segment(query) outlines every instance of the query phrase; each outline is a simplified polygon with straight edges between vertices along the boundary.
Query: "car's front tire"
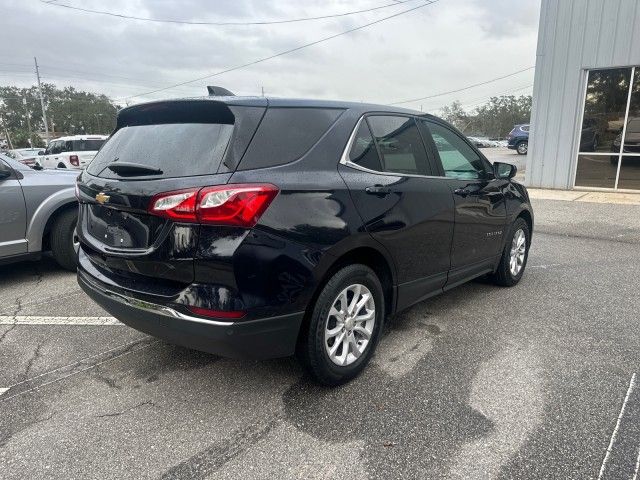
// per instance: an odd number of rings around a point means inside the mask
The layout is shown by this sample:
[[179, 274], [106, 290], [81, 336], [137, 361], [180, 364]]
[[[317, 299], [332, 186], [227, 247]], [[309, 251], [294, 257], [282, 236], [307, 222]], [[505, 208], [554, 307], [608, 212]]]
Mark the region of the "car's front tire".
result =
[[492, 278], [497, 285], [508, 287], [514, 286], [519, 282], [523, 275], [525, 270], [529, 252], [531, 235], [529, 227], [526, 221], [522, 218], [517, 218], [511, 227], [507, 241], [498, 267]]
[[50, 235], [50, 243], [53, 256], [56, 261], [61, 267], [75, 272], [77, 267], [76, 237], [77, 209], [70, 209], [65, 211], [56, 218], [53, 224]]
[[336, 272], [325, 284], [316, 301], [311, 313], [307, 330], [303, 333], [299, 347], [299, 355], [307, 368], [317, 381], [323, 384], [333, 386], [349, 381], [359, 374], [366, 366], [374, 352], [382, 327], [385, 316], [385, 306], [383, 289], [377, 276], [369, 267], [359, 264], [353, 264], [345, 267]]

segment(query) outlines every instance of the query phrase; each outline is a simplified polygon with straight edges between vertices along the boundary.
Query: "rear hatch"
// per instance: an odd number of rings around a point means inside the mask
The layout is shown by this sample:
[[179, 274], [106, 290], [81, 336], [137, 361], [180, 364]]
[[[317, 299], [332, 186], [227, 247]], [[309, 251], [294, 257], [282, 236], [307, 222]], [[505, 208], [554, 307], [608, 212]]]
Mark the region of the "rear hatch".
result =
[[197, 247], [199, 228], [197, 223], [150, 214], [148, 210], [152, 199], [159, 194], [227, 183], [231, 174], [221, 166], [234, 130], [234, 114], [223, 104], [210, 101], [196, 102], [164, 102], [129, 108], [119, 115], [117, 128], [80, 177], [78, 183], [80, 210], [78, 231], [83, 251], [95, 265], [115, 274], [128, 278], [132, 288], [147, 276], [152, 278], [160, 290], [173, 286], [177, 288], [194, 280], [193, 260]]

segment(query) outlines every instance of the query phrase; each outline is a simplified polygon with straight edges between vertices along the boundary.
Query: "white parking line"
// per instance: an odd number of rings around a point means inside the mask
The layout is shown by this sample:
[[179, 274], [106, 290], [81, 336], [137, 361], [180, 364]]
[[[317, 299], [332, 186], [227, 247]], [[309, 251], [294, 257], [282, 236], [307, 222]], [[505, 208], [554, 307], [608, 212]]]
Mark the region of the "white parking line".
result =
[[88, 317], [74, 316], [65, 317], [39, 316], [0, 316], [0, 325], [80, 325], [78, 326], [95, 325], [99, 326], [108, 325], [124, 325], [113, 317], [105, 316]]
[[5, 392], [9, 390], [9, 388], [0, 388], [0, 396], [5, 393]]
[[[617, 436], [621, 421], [625, 411], [628, 400], [635, 386], [636, 374], [637, 373], [633, 373], [629, 385], [627, 392], [622, 405], [621, 410], [618, 417], [617, 422], [611, 437], [610, 442], [608, 447], [598, 476], [598, 480], [600, 480], [604, 473], [606, 465], [608, 461], [615, 441]], [[636, 469], [636, 477], [637, 475], [637, 467]]]

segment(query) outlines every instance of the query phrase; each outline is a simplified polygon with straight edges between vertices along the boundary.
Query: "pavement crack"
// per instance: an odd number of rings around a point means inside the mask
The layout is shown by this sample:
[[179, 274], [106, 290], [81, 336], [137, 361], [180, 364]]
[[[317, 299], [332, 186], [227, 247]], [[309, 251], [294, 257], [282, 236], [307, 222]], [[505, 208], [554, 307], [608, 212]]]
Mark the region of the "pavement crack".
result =
[[14, 323], [9, 326], [0, 336], [0, 343], [4, 340], [11, 331], [16, 328], [17, 324], [14, 319]]
[[25, 379], [28, 378], [31, 371], [35, 363], [38, 359], [42, 357], [42, 348], [47, 341], [42, 341], [36, 347], [33, 354], [28, 361], [25, 371], [24, 376]]
[[96, 418], [115, 417], [120, 416], [131, 411], [144, 406], [148, 405], [154, 407], [157, 405], [154, 402], [150, 401], [146, 401], [132, 406], [121, 411], [110, 413], [103, 414], [99, 415], [96, 415]]

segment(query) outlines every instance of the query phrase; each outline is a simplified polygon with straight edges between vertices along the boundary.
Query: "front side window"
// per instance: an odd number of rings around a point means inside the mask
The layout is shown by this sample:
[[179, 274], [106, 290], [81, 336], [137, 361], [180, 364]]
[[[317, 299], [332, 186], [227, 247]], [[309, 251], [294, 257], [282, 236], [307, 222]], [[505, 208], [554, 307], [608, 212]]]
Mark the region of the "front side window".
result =
[[446, 177], [461, 179], [475, 179], [484, 178], [486, 174], [486, 169], [484, 164], [480, 157], [459, 135], [438, 123], [422, 120], [431, 133], [436, 148]]
[[416, 124], [413, 118], [384, 115], [386, 116], [369, 116], [367, 120], [381, 156], [384, 172], [404, 174], [431, 175], [425, 148]]

